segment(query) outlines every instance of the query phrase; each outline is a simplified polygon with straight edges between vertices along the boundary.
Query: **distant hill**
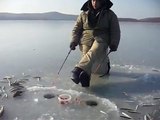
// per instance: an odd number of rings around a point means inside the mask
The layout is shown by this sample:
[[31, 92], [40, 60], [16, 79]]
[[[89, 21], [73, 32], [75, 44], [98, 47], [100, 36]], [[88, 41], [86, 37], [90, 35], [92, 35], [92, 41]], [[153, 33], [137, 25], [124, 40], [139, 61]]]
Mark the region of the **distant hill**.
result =
[[45, 13], [24, 13], [20, 14], [6, 13], [0, 13], [0, 20], [76, 20], [77, 16], [78, 15], [72, 15], [64, 14], [57, 12], [49, 12]]
[[141, 19], [138, 21], [143, 22], [160, 22], [160, 17], [155, 17], [153, 18], [147, 18]]
[[160, 22], [160, 17], [154, 17], [152, 18], [148, 18], [140, 19], [126, 18], [118, 18], [119, 20], [120, 21], [124, 22], [122, 21], [127, 22]]
[[138, 22], [138, 20], [133, 18], [119, 18], [118, 17], [119, 21], [132, 22]]
[[[19, 14], [7, 13], [0, 13], [0, 20], [75, 20], [77, 19], [77, 15], [63, 14], [64, 13], [54, 12], [49, 12], [45, 13], [23, 13]], [[125, 18], [119, 18], [119, 21], [130, 22], [160, 22], [160, 17], [156, 17], [154, 18], [147, 18], [141, 19]]]

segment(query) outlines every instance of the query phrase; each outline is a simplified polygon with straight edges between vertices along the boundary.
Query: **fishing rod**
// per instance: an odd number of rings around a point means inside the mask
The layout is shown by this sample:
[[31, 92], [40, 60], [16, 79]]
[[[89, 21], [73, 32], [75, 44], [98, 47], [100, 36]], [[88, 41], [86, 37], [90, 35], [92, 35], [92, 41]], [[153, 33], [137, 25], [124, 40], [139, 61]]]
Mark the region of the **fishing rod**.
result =
[[[95, 73], [96, 73], [105, 59], [105, 56], [102, 60], [97, 66], [94, 72]], [[111, 50], [105, 55], [107, 56], [113, 51]]]
[[61, 70], [65, 63], [72, 50], [70, 49], [65, 59], [60, 68], [58, 72], [58, 76], [59, 75]]

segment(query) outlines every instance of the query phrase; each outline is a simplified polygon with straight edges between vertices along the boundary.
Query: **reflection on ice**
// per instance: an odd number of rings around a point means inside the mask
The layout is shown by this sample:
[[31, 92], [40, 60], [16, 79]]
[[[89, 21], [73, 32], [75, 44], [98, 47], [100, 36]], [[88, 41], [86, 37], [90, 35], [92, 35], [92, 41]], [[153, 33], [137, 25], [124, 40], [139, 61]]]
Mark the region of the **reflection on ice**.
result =
[[38, 102], [39, 101], [37, 97], [36, 99], [35, 97], [34, 102]]
[[49, 114], [43, 114], [40, 116], [41, 117], [36, 120], [54, 120], [54, 118]]

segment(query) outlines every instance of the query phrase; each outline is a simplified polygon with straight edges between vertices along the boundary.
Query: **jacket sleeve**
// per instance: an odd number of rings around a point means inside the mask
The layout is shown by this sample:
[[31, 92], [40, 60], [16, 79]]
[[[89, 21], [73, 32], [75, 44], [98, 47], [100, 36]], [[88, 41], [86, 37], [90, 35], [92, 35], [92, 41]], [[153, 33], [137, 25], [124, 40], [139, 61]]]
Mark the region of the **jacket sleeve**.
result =
[[118, 19], [116, 15], [112, 10], [111, 12], [110, 25], [110, 29], [109, 34], [110, 32], [110, 41], [109, 46], [113, 45], [114, 46], [115, 46], [117, 50], [120, 40], [120, 28]]
[[70, 42], [75, 42], [75, 43], [77, 46], [81, 38], [83, 29], [83, 25], [82, 16], [82, 12], [78, 17], [74, 27], [72, 31], [72, 41]]

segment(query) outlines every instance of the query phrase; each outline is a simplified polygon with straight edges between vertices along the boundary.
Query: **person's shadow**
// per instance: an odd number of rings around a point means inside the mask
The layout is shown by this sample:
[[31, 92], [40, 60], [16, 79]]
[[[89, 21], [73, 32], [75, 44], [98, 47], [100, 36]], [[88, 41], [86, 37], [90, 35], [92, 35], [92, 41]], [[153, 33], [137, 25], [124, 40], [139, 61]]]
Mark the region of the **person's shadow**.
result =
[[[127, 96], [123, 94], [125, 93], [129, 94], [144, 93], [150, 93], [154, 91], [160, 90], [160, 74], [159, 72], [153, 73], [133, 73], [115, 72], [111, 72], [110, 76], [105, 77], [101, 78], [97, 78], [100, 80], [105, 80], [107, 81], [103, 84], [96, 84], [90, 87], [89, 92], [98, 96], [106, 98], [124, 98]], [[123, 78], [127, 80], [127, 81], [120, 82]], [[116, 82], [108, 82], [113, 80], [116, 79]]]

